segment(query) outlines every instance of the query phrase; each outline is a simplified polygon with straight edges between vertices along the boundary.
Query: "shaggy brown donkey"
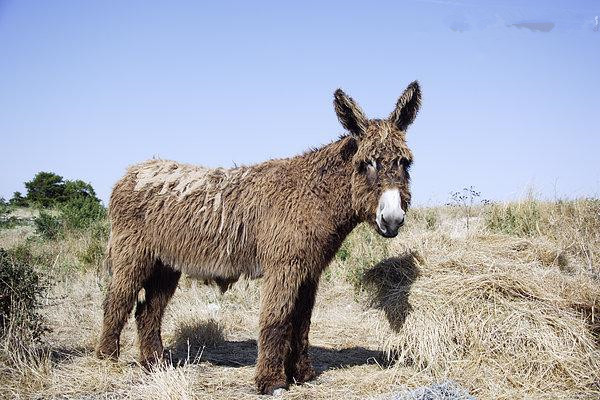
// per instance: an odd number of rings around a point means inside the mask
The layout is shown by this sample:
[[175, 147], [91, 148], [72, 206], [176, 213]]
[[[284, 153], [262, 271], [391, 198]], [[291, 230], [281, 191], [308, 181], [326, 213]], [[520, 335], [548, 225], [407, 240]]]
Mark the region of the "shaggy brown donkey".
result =
[[138, 330], [142, 363], [150, 364], [162, 359], [163, 351], [160, 330], [164, 309], [175, 290], [181, 273], [218, 284], [224, 291], [240, 277], [263, 278], [262, 287], [258, 360], [256, 368], [256, 384], [260, 393], [270, 393], [293, 382], [304, 382], [316, 377], [308, 352], [310, 320], [320, 276], [348, 234], [359, 222], [367, 221], [384, 237], [396, 236], [410, 201], [408, 170], [413, 157], [405, 141], [405, 131], [415, 118], [419, 108], [421, 95], [418, 83], [413, 81], [398, 100], [395, 109], [387, 119], [367, 119], [356, 103], [341, 90], [335, 92], [334, 104], [338, 118], [349, 134], [326, 146], [299, 156], [230, 169], [209, 169], [170, 161], [152, 160], [133, 166], [115, 186], [111, 196], [109, 211], [111, 226], [107, 262], [112, 271], [112, 279], [104, 305], [104, 321], [97, 354], [102, 357], [118, 357], [120, 333], [142, 287], [146, 298], [138, 302], [135, 314]]

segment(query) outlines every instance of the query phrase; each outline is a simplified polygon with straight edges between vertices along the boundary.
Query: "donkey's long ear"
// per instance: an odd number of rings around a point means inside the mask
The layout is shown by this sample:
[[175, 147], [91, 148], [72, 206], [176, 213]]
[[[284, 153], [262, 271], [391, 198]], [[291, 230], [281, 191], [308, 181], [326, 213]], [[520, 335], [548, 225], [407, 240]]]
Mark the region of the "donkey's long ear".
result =
[[340, 122], [346, 130], [350, 132], [355, 138], [360, 139], [365, 133], [367, 125], [367, 119], [360, 108], [353, 99], [345, 94], [341, 89], [337, 89], [334, 94], [334, 105], [337, 116]]
[[397, 102], [395, 110], [390, 115], [389, 120], [396, 125], [399, 130], [405, 131], [408, 126], [412, 124], [419, 110], [421, 103], [421, 91], [418, 82], [415, 81], [408, 85], [408, 86]]

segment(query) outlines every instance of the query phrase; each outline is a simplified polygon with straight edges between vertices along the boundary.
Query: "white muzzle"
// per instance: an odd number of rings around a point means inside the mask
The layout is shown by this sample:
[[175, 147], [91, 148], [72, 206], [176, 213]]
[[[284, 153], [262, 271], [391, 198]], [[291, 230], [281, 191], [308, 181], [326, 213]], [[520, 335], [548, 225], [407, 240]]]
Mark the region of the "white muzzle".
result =
[[383, 192], [380, 199], [376, 214], [376, 222], [381, 232], [386, 236], [395, 236], [397, 233], [399, 228], [404, 222], [405, 213], [401, 206], [401, 197], [398, 189], [388, 189]]

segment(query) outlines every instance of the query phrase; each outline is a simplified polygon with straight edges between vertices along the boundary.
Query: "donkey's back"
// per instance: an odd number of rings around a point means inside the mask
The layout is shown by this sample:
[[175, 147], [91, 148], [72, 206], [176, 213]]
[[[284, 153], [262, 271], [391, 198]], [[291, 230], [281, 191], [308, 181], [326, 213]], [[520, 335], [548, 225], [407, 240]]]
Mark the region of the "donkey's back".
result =
[[158, 261], [176, 270], [201, 279], [222, 281], [227, 280], [234, 281], [242, 275], [257, 277], [261, 272], [256, 260], [255, 222], [259, 204], [254, 207], [235, 207], [243, 199], [247, 200], [253, 190], [251, 182], [252, 168], [212, 169], [164, 160], [150, 160], [130, 167], [123, 178], [118, 181], [112, 192], [109, 209], [111, 225], [110, 254], [116, 251], [126, 252], [151, 266], [153, 262]]

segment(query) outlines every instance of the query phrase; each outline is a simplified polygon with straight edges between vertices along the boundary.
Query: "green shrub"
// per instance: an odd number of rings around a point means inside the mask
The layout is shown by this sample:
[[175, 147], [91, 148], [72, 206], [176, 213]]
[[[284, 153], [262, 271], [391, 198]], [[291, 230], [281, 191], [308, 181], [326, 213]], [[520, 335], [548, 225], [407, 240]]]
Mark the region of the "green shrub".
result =
[[490, 231], [525, 237], [526, 236], [532, 236], [540, 232], [541, 214], [540, 203], [533, 199], [529, 199], [518, 203], [496, 204], [491, 204], [484, 214], [485, 225]]
[[106, 210], [97, 199], [90, 197], [75, 197], [58, 208], [56, 216], [44, 211], [40, 212], [39, 216], [34, 219], [34, 223], [37, 233], [46, 239], [55, 239], [63, 235], [68, 231], [78, 231], [87, 229], [102, 220], [106, 217]]
[[53, 240], [60, 236], [62, 229], [62, 223], [60, 218], [43, 211], [41, 211], [39, 215], [34, 219], [34, 223], [37, 233], [46, 239]]
[[100, 202], [96, 195], [95, 191], [91, 185], [81, 180], [70, 181], [69, 179], [64, 182], [64, 191], [61, 198], [60, 197], [60, 202], [65, 203], [72, 199], [80, 197], [86, 198], [90, 198], [95, 200], [99, 203]]
[[30, 263], [32, 257], [25, 252], [19, 253], [5, 250], [0, 248], [0, 336], [4, 336], [10, 328], [15, 335], [15, 330], [22, 330], [38, 339], [45, 330], [43, 319], [39, 312], [41, 297], [45, 294], [46, 288], [42, 278]]
[[33, 249], [37, 247], [36, 238], [31, 238], [31, 239], [12, 247], [8, 251], [12, 258], [20, 262], [34, 266], [39, 270], [50, 270], [56, 260], [56, 255], [48, 251], [34, 252]]
[[9, 229], [21, 224], [21, 221], [15, 217], [10, 215], [13, 209], [13, 207], [2, 198], [0, 198], [0, 229]]
[[74, 230], [78, 230], [87, 228], [96, 222], [102, 219], [106, 216], [106, 210], [96, 198], [90, 197], [75, 197], [66, 202], [63, 206], [60, 207], [62, 221], [65, 229]]

